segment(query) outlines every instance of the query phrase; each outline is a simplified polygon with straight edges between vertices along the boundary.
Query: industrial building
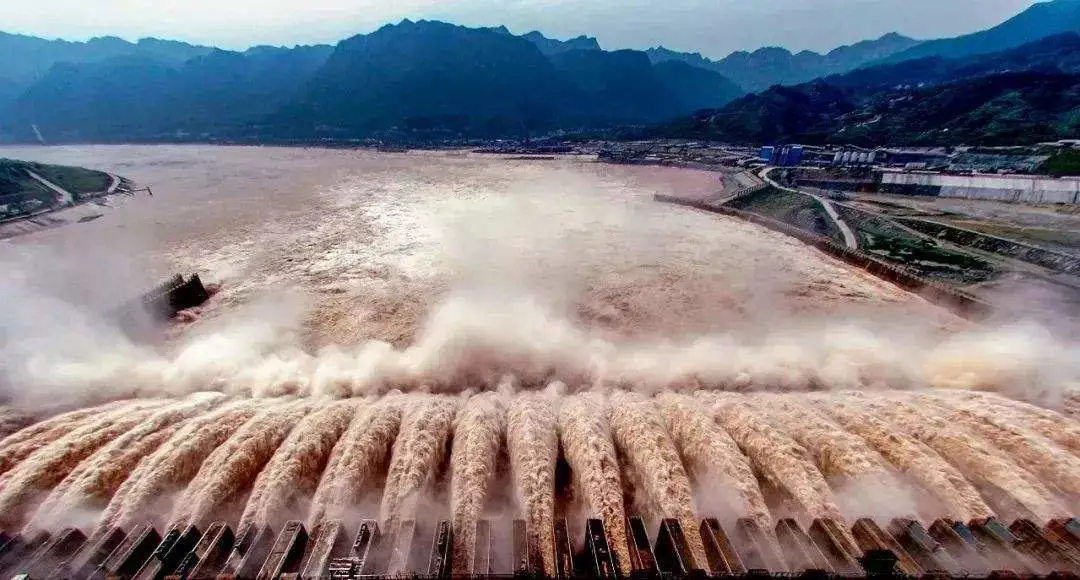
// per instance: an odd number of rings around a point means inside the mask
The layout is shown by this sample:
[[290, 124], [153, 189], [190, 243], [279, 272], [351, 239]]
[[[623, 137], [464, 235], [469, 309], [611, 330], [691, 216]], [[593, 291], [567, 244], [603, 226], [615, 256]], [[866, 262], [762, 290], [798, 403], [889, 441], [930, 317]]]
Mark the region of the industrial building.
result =
[[803, 159], [805, 151], [804, 147], [800, 145], [782, 145], [780, 146], [766, 146], [761, 148], [760, 155], [760, 159], [768, 165], [783, 167], [790, 167], [799, 165]]

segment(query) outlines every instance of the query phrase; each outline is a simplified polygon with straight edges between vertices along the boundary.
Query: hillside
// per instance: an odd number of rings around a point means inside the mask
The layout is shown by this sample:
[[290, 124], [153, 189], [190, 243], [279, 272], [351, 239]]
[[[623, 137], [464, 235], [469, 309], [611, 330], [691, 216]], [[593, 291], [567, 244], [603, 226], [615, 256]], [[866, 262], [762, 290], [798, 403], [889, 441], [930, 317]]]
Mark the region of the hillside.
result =
[[697, 53], [681, 53], [658, 47], [647, 51], [653, 62], [679, 61], [701, 68], [719, 73], [748, 91], [757, 92], [778, 84], [790, 85], [805, 82], [819, 77], [846, 72], [917, 45], [919, 41], [892, 32], [875, 40], [868, 40], [835, 49], [826, 54], [804, 51], [795, 54], [783, 48], [775, 47], [762, 48], [752, 52], [738, 51], [718, 61], [710, 60]]
[[718, 110], [704, 111], [659, 129], [658, 134], [754, 143], [790, 141], [808, 143], [848, 143], [868, 145], [963, 144], [997, 145], [1038, 142], [1075, 136], [1080, 124], [1080, 36], [1069, 34], [1049, 38], [998, 54], [958, 59], [929, 58], [863, 69], [791, 87], [773, 87], [759, 94], [746, 96]]
[[[495, 137], [543, 134], [556, 129], [604, 128], [620, 124], [649, 124], [686, 115], [699, 108], [720, 107], [745, 93], [718, 73], [678, 63], [654, 64], [639, 51], [602, 51], [594, 38], [550, 39], [537, 32], [516, 37], [505, 28], [470, 28], [437, 22], [408, 20], [328, 46], [283, 48], [262, 46], [239, 52], [167, 44], [148, 40], [136, 44], [110, 39], [111, 52], [56, 62], [26, 87], [0, 77], [0, 137], [7, 141], [35, 141], [34, 124], [48, 142], [214, 139], [351, 138], [381, 136], [420, 138]], [[101, 43], [65, 43], [87, 50]], [[33, 38], [59, 51], [51, 42]]]
[[835, 49], [825, 54], [772, 47], [738, 52], [718, 61], [659, 47], [648, 51], [602, 50], [596, 38], [551, 39], [535, 31], [517, 37], [505, 27], [471, 28], [438, 22], [407, 20], [343, 40], [335, 46], [255, 47], [240, 53], [152, 38], [133, 43], [109, 36], [78, 43], [0, 33], [0, 49], [16, 57], [0, 61], [0, 141], [36, 142], [38, 129], [46, 142], [193, 140], [250, 141], [375, 138], [416, 141], [543, 136], [555, 131], [706, 137], [744, 142], [785, 140], [862, 143], [1000, 143], [1074, 137], [1074, 76], [1080, 73], [1080, 0], [1054, 0], [1036, 5], [993, 29], [961, 37], [922, 42], [895, 33]]
[[785, 142], [879, 145], [996, 145], [1027, 144], [1072, 137], [1080, 130], [1080, 75], [1029, 71], [996, 74], [929, 87], [908, 88], [864, 93], [845, 89], [820, 81], [794, 87], [775, 87], [761, 94], [745, 97], [720, 110], [700, 113], [691, 118], [664, 127], [657, 132], [664, 135], [750, 143]]
[[1005, 51], [1053, 35], [1069, 32], [1080, 32], [1080, 0], [1051, 0], [1035, 4], [1023, 12], [1001, 24], [987, 30], [952, 38], [929, 41], [888, 56], [881, 63], [902, 61], [933, 56], [955, 58]]
[[405, 21], [397, 25], [387, 25], [370, 34], [343, 40], [286, 111], [275, 122], [302, 133], [314, 133], [320, 125], [328, 128], [330, 134], [355, 134], [397, 128], [431, 130], [442, 127], [452, 131], [505, 132], [523, 129], [545, 130], [555, 125], [556, 106], [550, 98], [559, 83], [554, 67], [530, 41], [488, 29], [471, 29], [442, 23]]
[[6, 132], [25, 140], [32, 139], [30, 124], [35, 123], [48, 141], [101, 141], [154, 138], [169, 134], [212, 132], [221, 128], [255, 121], [279, 109], [323, 62], [331, 51], [330, 47], [316, 46], [291, 49], [256, 48], [244, 53], [215, 50], [176, 66], [144, 56], [117, 57], [95, 63], [57, 64], [40, 80], [15, 99], [6, 112]]
[[113, 37], [95, 38], [85, 42], [72, 42], [61, 40], [48, 40], [30, 36], [0, 32], [0, 54], [5, 55], [0, 61], [0, 79], [5, 79], [9, 82], [24, 87], [40, 78], [57, 63], [96, 63], [119, 57], [143, 57], [175, 65], [210, 52], [211, 48], [174, 41], [151, 38], [144, 38], [135, 43]]
[[653, 66], [643, 52], [568, 48], [556, 50], [546, 43], [547, 56], [537, 45], [537, 38], [516, 37], [498, 29], [476, 29], [429, 21], [405, 22], [342, 41], [328, 60], [286, 109], [269, 120], [275, 131], [303, 137], [385, 134], [406, 134], [429, 137], [450, 136], [494, 137], [539, 134], [555, 129], [571, 129], [655, 122], [684, 115], [702, 107], [726, 103], [743, 94], [737, 87], [716, 73], [685, 66]]
[[1010, 50], [984, 55], [977, 55], [959, 58], [927, 57], [899, 63], [871, 66], [840, 75], [826, 76], [825, 81], [835, 86], [866, 91], [883, 89], [907, 85], [936, 84], [1000, 73], [1022, 71], [1062, 72], [1080, 74], [1080, 33], [1065, 33], [1048, 37]]

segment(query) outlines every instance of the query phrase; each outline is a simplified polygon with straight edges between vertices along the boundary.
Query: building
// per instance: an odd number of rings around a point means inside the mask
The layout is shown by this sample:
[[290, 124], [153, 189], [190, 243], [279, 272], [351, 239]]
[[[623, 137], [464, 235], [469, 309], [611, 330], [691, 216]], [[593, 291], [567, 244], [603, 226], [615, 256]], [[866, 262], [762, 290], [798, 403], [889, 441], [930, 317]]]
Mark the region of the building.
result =
[[775, 150], [775, 148], [771, 146], [765, 146], [761, 148], [760, 154], [760, 158], [764, 163], [769, 164], [772, 162]]
[[783, 167], [788, 167], [797, 166], [803, 159], [805, 151], [803, 146], [799, 145], [782, 145], [778, 146], [766, 146], [761, 148], [760, 159], [768, 165]]

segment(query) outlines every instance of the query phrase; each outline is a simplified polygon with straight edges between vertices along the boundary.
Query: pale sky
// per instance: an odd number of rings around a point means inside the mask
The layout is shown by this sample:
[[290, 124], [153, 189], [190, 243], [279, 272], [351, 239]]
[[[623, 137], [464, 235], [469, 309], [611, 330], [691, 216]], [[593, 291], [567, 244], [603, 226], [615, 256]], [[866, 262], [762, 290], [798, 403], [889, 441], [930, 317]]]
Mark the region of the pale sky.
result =
[[1033, 0], [397, 0], [392, 2], [375, 0], [32, 0], [0, 0], [0, 30], [47, 37], [80, 40], [108, 34], [133, 40], [147, 35], [238, 49], [257, 44], [335, 43], [340, 39], [406, 18], [443, 20], [471, 26], [505, 25], [517, 34], [537, 29], [551, 37], [563, 38], [584, 34], [597, 37], [604, 49], [643, 48], [661, 44], [674, 49], [699, 52], [712, 57], [722, 57], [734, 50], [747, 50], [772, 45], [821, 51], [895, 31], [918, 38], [933, 38], [968, 33], [997, 24], [1033, 4]]

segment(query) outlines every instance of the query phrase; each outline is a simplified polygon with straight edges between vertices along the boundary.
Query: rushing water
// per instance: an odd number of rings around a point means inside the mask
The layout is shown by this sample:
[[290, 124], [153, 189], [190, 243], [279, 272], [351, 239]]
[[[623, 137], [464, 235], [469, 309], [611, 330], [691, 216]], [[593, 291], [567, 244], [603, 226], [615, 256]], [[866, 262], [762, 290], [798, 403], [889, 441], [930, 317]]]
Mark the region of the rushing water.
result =
[[[749, 516], [768, 528], [777, 517], [1032, 516], [1039, 520], [1068, 514], [1080, 490], [1080, 423], [1044, 407], [1073, 411], [1068, 399], [1080, 376], [1073, 349], [1033, 326], [970, 326], [920, 299], [792, 240], [741, 221], [655, 203], [652, 194], [706, 195], [719, 183], [711, 173], [602, 165], [587, 159], [520, 161], [468, 154], [162, 146], [2, 149], [3, 156], [107, 169], [153, 187], [154, 197], [117, 198], [101, 220], [29, 233], [0, 245], [6, 277], [0, 289], [0, 387], [8, 405], [0, 409], [0, 425], [14, 434], [0, 441], [0, 528], [32, 530], [74, 524], [89, 532], [149, 520], [160, 526], [217, 519], [260, 523], [414, 517], [451, 519], [462, 535], [454, 551], [467, 561], [478, 517], [525, 518], [550, 570], [553, 517], [602, 517], [625, 563], [625, 514], [680, 518]], [[197, 272], [223, 288], [191, 323], [174, 325], [157, 341], [133, 343], [100, 314], [174, 271]]]

